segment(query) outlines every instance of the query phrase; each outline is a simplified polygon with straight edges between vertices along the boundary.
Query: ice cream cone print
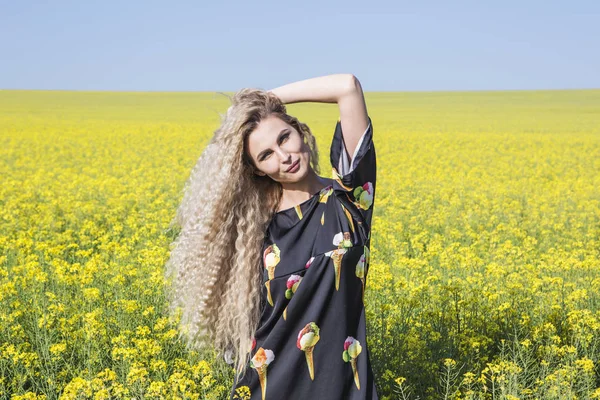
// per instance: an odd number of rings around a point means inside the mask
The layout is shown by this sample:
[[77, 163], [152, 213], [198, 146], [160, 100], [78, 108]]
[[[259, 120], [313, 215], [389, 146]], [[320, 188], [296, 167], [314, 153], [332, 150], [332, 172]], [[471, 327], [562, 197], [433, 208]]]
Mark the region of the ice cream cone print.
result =
[[350, 361], [352, 368], [354, 377], [354, 381], [356, 386], [360, 391], [360, 385], [358, 373], [356, 365], [356, 359], [351, 359]]
[[274, 306], [274, 303], [271, 295], [270, 286], [270, 280], [269, 280], [265, 282], [265, 286], [267, 289], [267, 297], [268, 303], [272, 306]]
[[267, 376], [267, 365], [263, 365], [262, 367], [256, 368], [256, 369], [258, 373], [260, 383], [262, 395], [262, 399], [266, 399]]
[[346, 248], [352, 247], [353, 244], [352, 243], [351, 236], [349, 232], [344, 232], [343, 239], [342, 243], [340, 243], [341, 247]]
[[314, 347], [310, 347], [305, 350], [305, 355], [309, 371], [309, 373], [311, 380], [314, 380], [314, 368], [313, 353]]
[[323, 203], [326, 203], [329, 197], [333, 192], [333, 185], [329, 185], [320, 190], [320, 194], [319, 201]]
[[333, 167], [332, 170], [332, 178], [336, 180], [336, 181], [344, 190], [348, 191], [352, 191], [352, 187], [346, 186], [342, 181], [342, 175], [340, 175], [335, 167]]
[[352, 247], [353, 244], [351, 238], [350, 232], [338, 232], [334, 237], [332, 243], [340, 248], [347, 248]]
[[274, 243], [268, 246], [265, 250], [263, 254], [263, 261], [264, 265], [268, 272], [269, 279], [274, 279], [274, 274], [275, 268], [280, 260], [280, 250], [278, 246]]
[[342, 355], [345, 362], [350, 362], [353, 372], [355, 385], [360, 391], [360, 384], [358, 372], [357, 368], [356, 359], [361, 352], [362, 348], [359, 341], [353, 337], [348, 336], [344, 343], [344, 350]]
[[267, 289], [267, 295], [269, 304], [272, 306], [274, 305], [271, 294], [270, 287], [270, 280], [274, 278], [275, 269], [280, 260], [280, 250], [277, 245], [274, 243], [266, 248], [263, 254], [263, 263], [268, 273], [269, 280], [264, 283]]
[[362, 286], [362, 299], [364, 304], [365, 279], [365, 261], [366, 257], [364, 253], [360, 258], [356, 266], [356, 270], [355, 271], [357, 277], [361, 280]]
[[325, 255], [331, 257], [333, 261], [334, 272], [335, 276], [335, 286], [336, 290], [339, 290], [339, 285], [341, 274], [341, 270], [343, 255], [348, 251], [344, 248], [341, 248], [325, 253]]
[[353, 232], [355, 231], [354, 222], [352, 216], [348, 210], [340, 202], [341, 207], [343, 210], [348, 220], [351, 231]]
[[315, 257], [314, 256], [310, 258], [307, 262], [305, 266], [306, 269], [308, 269], [312, 263]]
[[371, 206], [373, 202], [373, 186], [371, 182], [366, 182], [364, 185], [356, 187], [353, 192], [355, 199], [355, 204], [360, 208], [364, 210], [368, 210]]
[[341, 274], [341, 270], [343, 254], [347, 252], [346, 248], [352, 247], [352, 242], [351, 237], [349, 232], [339, 232], [334, 236], [333, 240], [333, 244], [338, 246], [338, 249], [325, 253], [325, 255], [331, 257], [333, 261], [334, 270], [335, 274], [335, 284], [336, 290], [339, 290], [339, 285]]
[[258, 374], [260, 385], [261, 385], [262, 399], [265, 400], [266, 396], [267, 380], [267, 368], [270, 363], [274, 360], [274, 354], [272, 350], [264, 349], [261, 346], [257, 351], [253, 358], [251, 359], [250, 366], [256, 370]]
[[[302, 279], [302, 276], [295, 274], [291, 274], [286, 283], [287, 289], [285, 293], [285, 297], [288, 299], [291, 299], [296, 291]], [[286, 320], [287, 316], [287, 306], [286, 306], [283, 312], [283, 319]]]
[[365, 287], [365, 280], [363, 279], [361, 279], [362, 287], [362, 302], [364, 303]]
[[299, 332], [297, 340], [297, 347], [305, 352], [305, 354], [311, 380], [314, 380], [314, 366], [313, 355], [314, 347], [320, 338], [320, 330], [318, 326], [314, 322], [310, 322]]
[[294, 208], [298, 216], [298, 217], [300, 221], [303, 217], [302, 211], [300, 205], [296, 205], [295, 207], [294, 205]]

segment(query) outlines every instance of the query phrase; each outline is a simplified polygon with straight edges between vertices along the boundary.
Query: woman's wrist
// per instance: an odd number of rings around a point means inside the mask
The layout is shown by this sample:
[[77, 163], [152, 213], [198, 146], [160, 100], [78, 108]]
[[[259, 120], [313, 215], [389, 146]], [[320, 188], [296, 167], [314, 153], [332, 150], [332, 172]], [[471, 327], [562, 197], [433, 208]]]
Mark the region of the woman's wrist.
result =
[[356, 77], [351, 74], [334, 74], [312, 78], [294, 82], [269, 90], [277, 96], [285, 104], [304, 102], [337, 103], [340, 98], [356, 87]]

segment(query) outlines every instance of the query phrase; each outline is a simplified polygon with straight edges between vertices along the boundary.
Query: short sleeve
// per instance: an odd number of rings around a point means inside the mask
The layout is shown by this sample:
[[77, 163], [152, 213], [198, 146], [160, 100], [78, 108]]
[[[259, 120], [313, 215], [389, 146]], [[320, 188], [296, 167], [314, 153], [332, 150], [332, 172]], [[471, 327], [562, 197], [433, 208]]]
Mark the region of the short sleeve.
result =
[[367, 128], [360, 139], [352, 157], [349, 157], [344, 144], [344, 140], [342, 132], [341, 121], [338, 119], [335, 129], [330, 151], [330, 159], [332, 167], [332, 177], [335, 181], [333, 185], [335, 191], [345, 193], [348, 200], [356, 206], [366, 223], [370, 225], [376, 182], [376, 155], [373, 140], [373, 125], [370, 116]]

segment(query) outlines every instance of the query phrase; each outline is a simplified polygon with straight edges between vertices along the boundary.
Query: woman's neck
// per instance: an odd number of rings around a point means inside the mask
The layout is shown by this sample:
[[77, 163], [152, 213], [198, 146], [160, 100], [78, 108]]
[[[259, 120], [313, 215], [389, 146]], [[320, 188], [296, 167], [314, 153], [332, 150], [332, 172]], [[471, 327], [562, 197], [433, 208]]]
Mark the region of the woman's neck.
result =
[[329, 184], [331, 180], [318, 176], [312, 169], [303, 181], [291, 184], [282, 184], [283, 190], [283, 194], [280, 203], [279, 210], [290, 208], [307, 200]]

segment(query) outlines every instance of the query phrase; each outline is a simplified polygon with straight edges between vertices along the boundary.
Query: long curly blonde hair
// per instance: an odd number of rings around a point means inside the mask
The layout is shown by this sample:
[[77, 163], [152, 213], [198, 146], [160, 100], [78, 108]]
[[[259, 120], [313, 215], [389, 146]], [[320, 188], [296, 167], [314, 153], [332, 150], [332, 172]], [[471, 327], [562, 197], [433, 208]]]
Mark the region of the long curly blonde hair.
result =
[[275, 94], [261, 89], [244, 88], [234, 94], [225, 116], [221, 115], [221, 124], [197, 161], [183, 190], [183, 198], [169, 227], [180, 227], [178, 235], [171, 245], [170, 257], [166, 266], [169, 307], [171, 313], [180, 315], [179, 337], [192, 349], [215, 348], [219, 356], [232, 355], [237, 374], [244, 372], [250, 359], [252, 343], [261, 315], [261, 288], [263, 276], [261, 261], [262, 246], [269, 223], [277, 210], [282, 196], [282, 184], [268, 177], [254, 174], [257, 169], [247, 151], [247, 138], [263, 119], [273, 115], [292, 126], [300, 133], [310, 150], [311, 167], [319, 175], [318, 151], [315, 138], [307, 125], [287, 114], [285, 105]]

